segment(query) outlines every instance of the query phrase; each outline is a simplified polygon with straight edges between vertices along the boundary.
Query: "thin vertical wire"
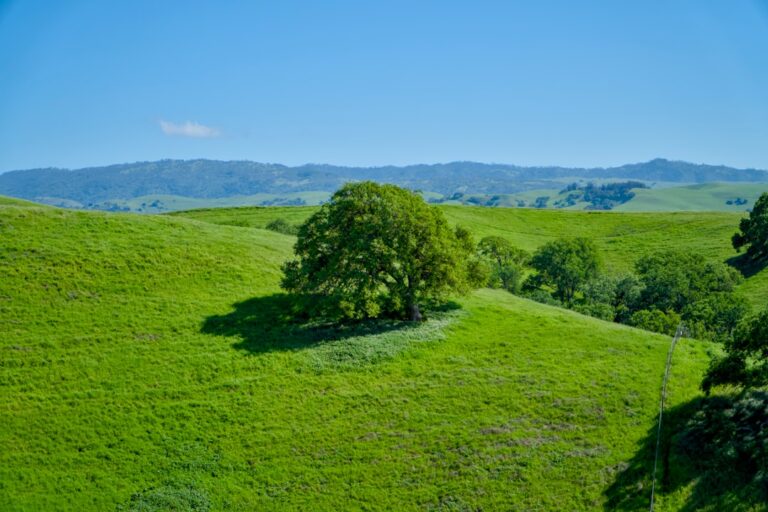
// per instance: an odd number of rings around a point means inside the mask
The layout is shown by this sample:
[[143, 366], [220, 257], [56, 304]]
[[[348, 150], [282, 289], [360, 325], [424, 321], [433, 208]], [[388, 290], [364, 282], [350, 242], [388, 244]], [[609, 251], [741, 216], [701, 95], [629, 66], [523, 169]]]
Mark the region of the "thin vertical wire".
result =
[[671, 367], [673, 352], [677, 343], [684, 333], [684, 326], [682, 321], [678, 326], [668, 352], [662, 387], [660, 400], [659, 415], [657, 434], [655, 455], [652, 478], [652, 484], [650, 502], [650, 512], [654, 512], [655, 498], [655, 489], [657, 477], [657, 469], [660, 452], [663, 415], [665, 404], [667, 389], [668, 378]]

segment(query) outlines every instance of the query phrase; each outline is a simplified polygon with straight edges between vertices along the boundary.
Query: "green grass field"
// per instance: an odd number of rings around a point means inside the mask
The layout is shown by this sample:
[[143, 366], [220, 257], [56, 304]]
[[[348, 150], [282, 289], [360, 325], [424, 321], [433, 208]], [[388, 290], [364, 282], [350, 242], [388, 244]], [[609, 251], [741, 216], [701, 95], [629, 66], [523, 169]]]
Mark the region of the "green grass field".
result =
[[[339, 328], [306, 328], [286, 320], [278, 283], [280, 262], [289, 256], [294, 238], [259, 229], [245, 229], [176, 217], [105, 213], [0, 205], [0, 320], [5, 327], [1, 343], [0, 510], [165, 510], [172, 499], [183, 509], [210, 503], [211, 510], [641, 510], [647, 507], [652, 444], [661, 378], [669, 339], [520, 299], [501, 291], [480, 290], [419, 326], [389, 322]], [[677, 349], [669, 405], [685, 404], [699, 396], [698, 384], [713, 345], [686, 339]], [[658, 510], [677, 510], [697, 499], [695, 480], [661, 496]], [[295, 221], [310, 210], [243, 210], [255, 224], [277, 214]], [[452, 219], [468, 223], [477, 213], [472, 209], [446, 208]], [[511, 227], [508, 218], [476, 227], [482, 234]], [[531, 231], [531, 245], [546, 233]]]
[[[627, 203], [617, 206], [614, 210], [627, 212], [650, 211], [721, 211], [742, 212], [752, 207], [762, 192], [768, 192], [768, 183], [707, 183], [694, 185], [665, 188], [636, 189], [636, 196]], [[749, 202], [744, 205], [727, 205], [726, 201], [742, 198]]]

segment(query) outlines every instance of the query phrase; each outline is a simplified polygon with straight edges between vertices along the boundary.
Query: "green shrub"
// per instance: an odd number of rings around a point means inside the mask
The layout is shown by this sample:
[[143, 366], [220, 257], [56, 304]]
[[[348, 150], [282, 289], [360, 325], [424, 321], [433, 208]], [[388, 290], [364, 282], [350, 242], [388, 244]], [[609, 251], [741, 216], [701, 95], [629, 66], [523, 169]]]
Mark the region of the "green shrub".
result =
[[630, 325], [638, 328], [671, 336], [674, 335], [677, 328], [681, 321], [681, 316], [677, 313], [673, 311], [664, 312], [657, 309], [641, 310], [634, 313], [630, 319]]
[[573, 308], [573, 310], [585, 315], [592, 316], [592, 317], [607, 321], [613, 321], [615, 316], [615, 310], [610, 304], [594, 302], [594, 303], [577, 304]]
[[298, 234], [299, 227], [295, 225], [288, 223], [284, 218], [279, 218], [270, 222], [266, 225], [266, 229], [280, 233], [288, 235], [294, 235], [294, 236]]
[[686, 307], [682, 315], [692, 336], [701, 339], [709, 339], [723, 341], [730, 339], [739, 322], [746, 316], [750, 309], [747, 299], [733, 294], [720, 292], [713, 294]]
[[562, 307], [563, 304], [546, 291], [541, 289], [533, 289], [533, 290], [526, 292], [524, 296], [529, 299], [540, 303], [549, 305]]
[[203, 493], [191, 486], [166, 485], [158, 488], [152, 488], [133, 494], [127, 504], [117, 509], [128, 512], [185, 512], [189, 511], [206, 512], [211, 509], [209, 498]]

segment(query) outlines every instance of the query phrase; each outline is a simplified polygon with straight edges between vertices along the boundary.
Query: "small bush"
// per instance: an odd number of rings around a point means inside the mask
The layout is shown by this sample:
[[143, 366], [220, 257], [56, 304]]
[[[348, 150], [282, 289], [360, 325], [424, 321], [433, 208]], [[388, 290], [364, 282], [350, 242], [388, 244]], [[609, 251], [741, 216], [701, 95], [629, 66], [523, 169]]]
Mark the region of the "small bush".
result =
[[596, 303], [578, 304], [573, 307], [573, 310], [585, 315], [607, 321], [613, 321], [615, 316], [615, 310], [610, 304], [602, 303]]
[[288, 223], [284, 218], [279, 218], [270, 222], [266, 225], [266, 229], [280, 233], [288, 235], [294, 235], [294, 236], [298, 234], [299, 227], [295, 225]]
[[205, 494], [190, 486], [182, 486], [168, 485], [161, 487], [148, 489], [132, 495], [128, 504], [117, 508], [118, 510], [130, 512], [157, 512], [164, 511], [183, 512], [190, 511], [207, 512], [211, 509], [209, 498]]
[[675, 334], [677, 327], [681, 321], [681, 316], [673, 311], [664, 312], [657, 309], [641, 310], [634, 313], [630, 319], [630, 325], [642, 329], [671, 336]]
[[534, 289], [534, 290], [527, 292], [524, 296], [529, 299], [540, 303], [549, 305], [563, 307], [562, 303], [552, 296], [551, 294], [544, 290], [540, 289]]

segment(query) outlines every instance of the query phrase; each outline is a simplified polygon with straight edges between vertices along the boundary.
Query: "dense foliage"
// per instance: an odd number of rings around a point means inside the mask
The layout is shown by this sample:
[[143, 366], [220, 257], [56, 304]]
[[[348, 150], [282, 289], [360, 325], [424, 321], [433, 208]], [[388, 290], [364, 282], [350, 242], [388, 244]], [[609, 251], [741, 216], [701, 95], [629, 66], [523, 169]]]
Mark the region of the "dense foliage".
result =
[[299, 229], [294, 259], [284, 265], [283, 289], [304, 296], [313, 314], [327, 317], [360, 319], [392, 314], [414, 320], [422, 319], [420, 307], [427, 301], [465, 290], [469, 282], [467, 264], [475, 247], [467, 230], [451, 231], [441, 211], [426, 204], [419, 195], [392, 185], [380, 185], [369, 181], [345, 185]]
[[[768, 410], [768, 394], [762, 390], [752, 390], [736, 395], [711, 396], [701, 402], [696, 409], [675, 434], [671, 442], [672, 478], [693, 474], [697, 476], [697, 495], [685, 510], [763, 510], [768, 498]], [[705, 501], [709, 498], [723, 495], [738, 496], [738, 500], [712, 507], [707, 507], [695, 501]], [[680, 485], [673, 481], [670, 486]]]
[[761, 313], [745, 320], [739, 324], [732, 338], [725, 343], [725, 354], [713, 360], [702, 383], [702, 387], [707, 393], [714, 385], [731, 385], [745, 387], [758, 387], [768, 385], [768, 308]]
[[300, 228], [296, 225], [291, 224], [283, 218], [278, 218], [274, 220], [269, 222], [265, 227], [266, 229], [280, 233], [290, 235], [297, 235]]
[[739, 227], [740, 231], [732, 236], [732, 244], [737, 251], [747, 246], [746, 253], [750, 258], [757, 259], [768, 257], [768, 192], [762, 194], [755, 204], [748, 217], [741, 220]]
[[741, 276], [734, 268], [719, 262], [709, 262], [699, 254], [682, 251], [671, 250], [657, 253], [640, 258], [636, 264], [636, 271], [644, 287], [640, 297], [640, 306], [644, 308], [670, 309], [681, 313], [686, 306], [715, 292], [731, 292], [741, 280]]
[[531, 260], [531, 266], [537, 270], [536, 282], [554, 288], [554, 293], [557, 299], [571, 305], [578, 290], [589, 281], [597, 277], [600, 266], [600, 259], [596, 247], [590, 240], [583, 238], [575, 238], [573, 239], [561, 239], [545, 244], [536, 251]]
[[478, 252], [489, 260], [492, 271], [488, 283], [492, 288], [500, 287], [514, 293], [519, 293], [525, 266], [531, 257], [527, 252], [513, 246], [507, 239], [497, 236], [490, 236], [482, 239], [478, 245]]
[[706, 260], [703, 256], [679, 251], [663, 251], [640, 258], [635, 265], [635, 274], [616, 276], [601, 274], [598, 253], [589, 241], [582, 239], [562, 239], [542, 245], [531, 258], [531, 265], [536, 272], [527, 279], [524, 293], [533, 300], [554, 305], [564, 305], [581, 313], [605, 320], [623, 323], [651, 331], [672, 335], [681, 321], [685, 321], [689, 334], [700, 339], [729, 340], [741, 320], [750, 310], [748, 300], [733, 293], [742, 278], [738, 271], [725, 264]]
[[610, 183], [599, 185], [592, 183], [582, 186], [577, 183], [570, 184], [562, 190], [561, 194], [566, 193], [568, 194], [565, 198], [558, 201], [555, 206], [563, 207], [572, 206], [580, 202], [585, 202], [589, 203], [586, 209], [591, 210], [610, 210], [615, 206], [630, 201], [635, 195], [634, 189], [647, 187], [644, 183], [636, 181]]

